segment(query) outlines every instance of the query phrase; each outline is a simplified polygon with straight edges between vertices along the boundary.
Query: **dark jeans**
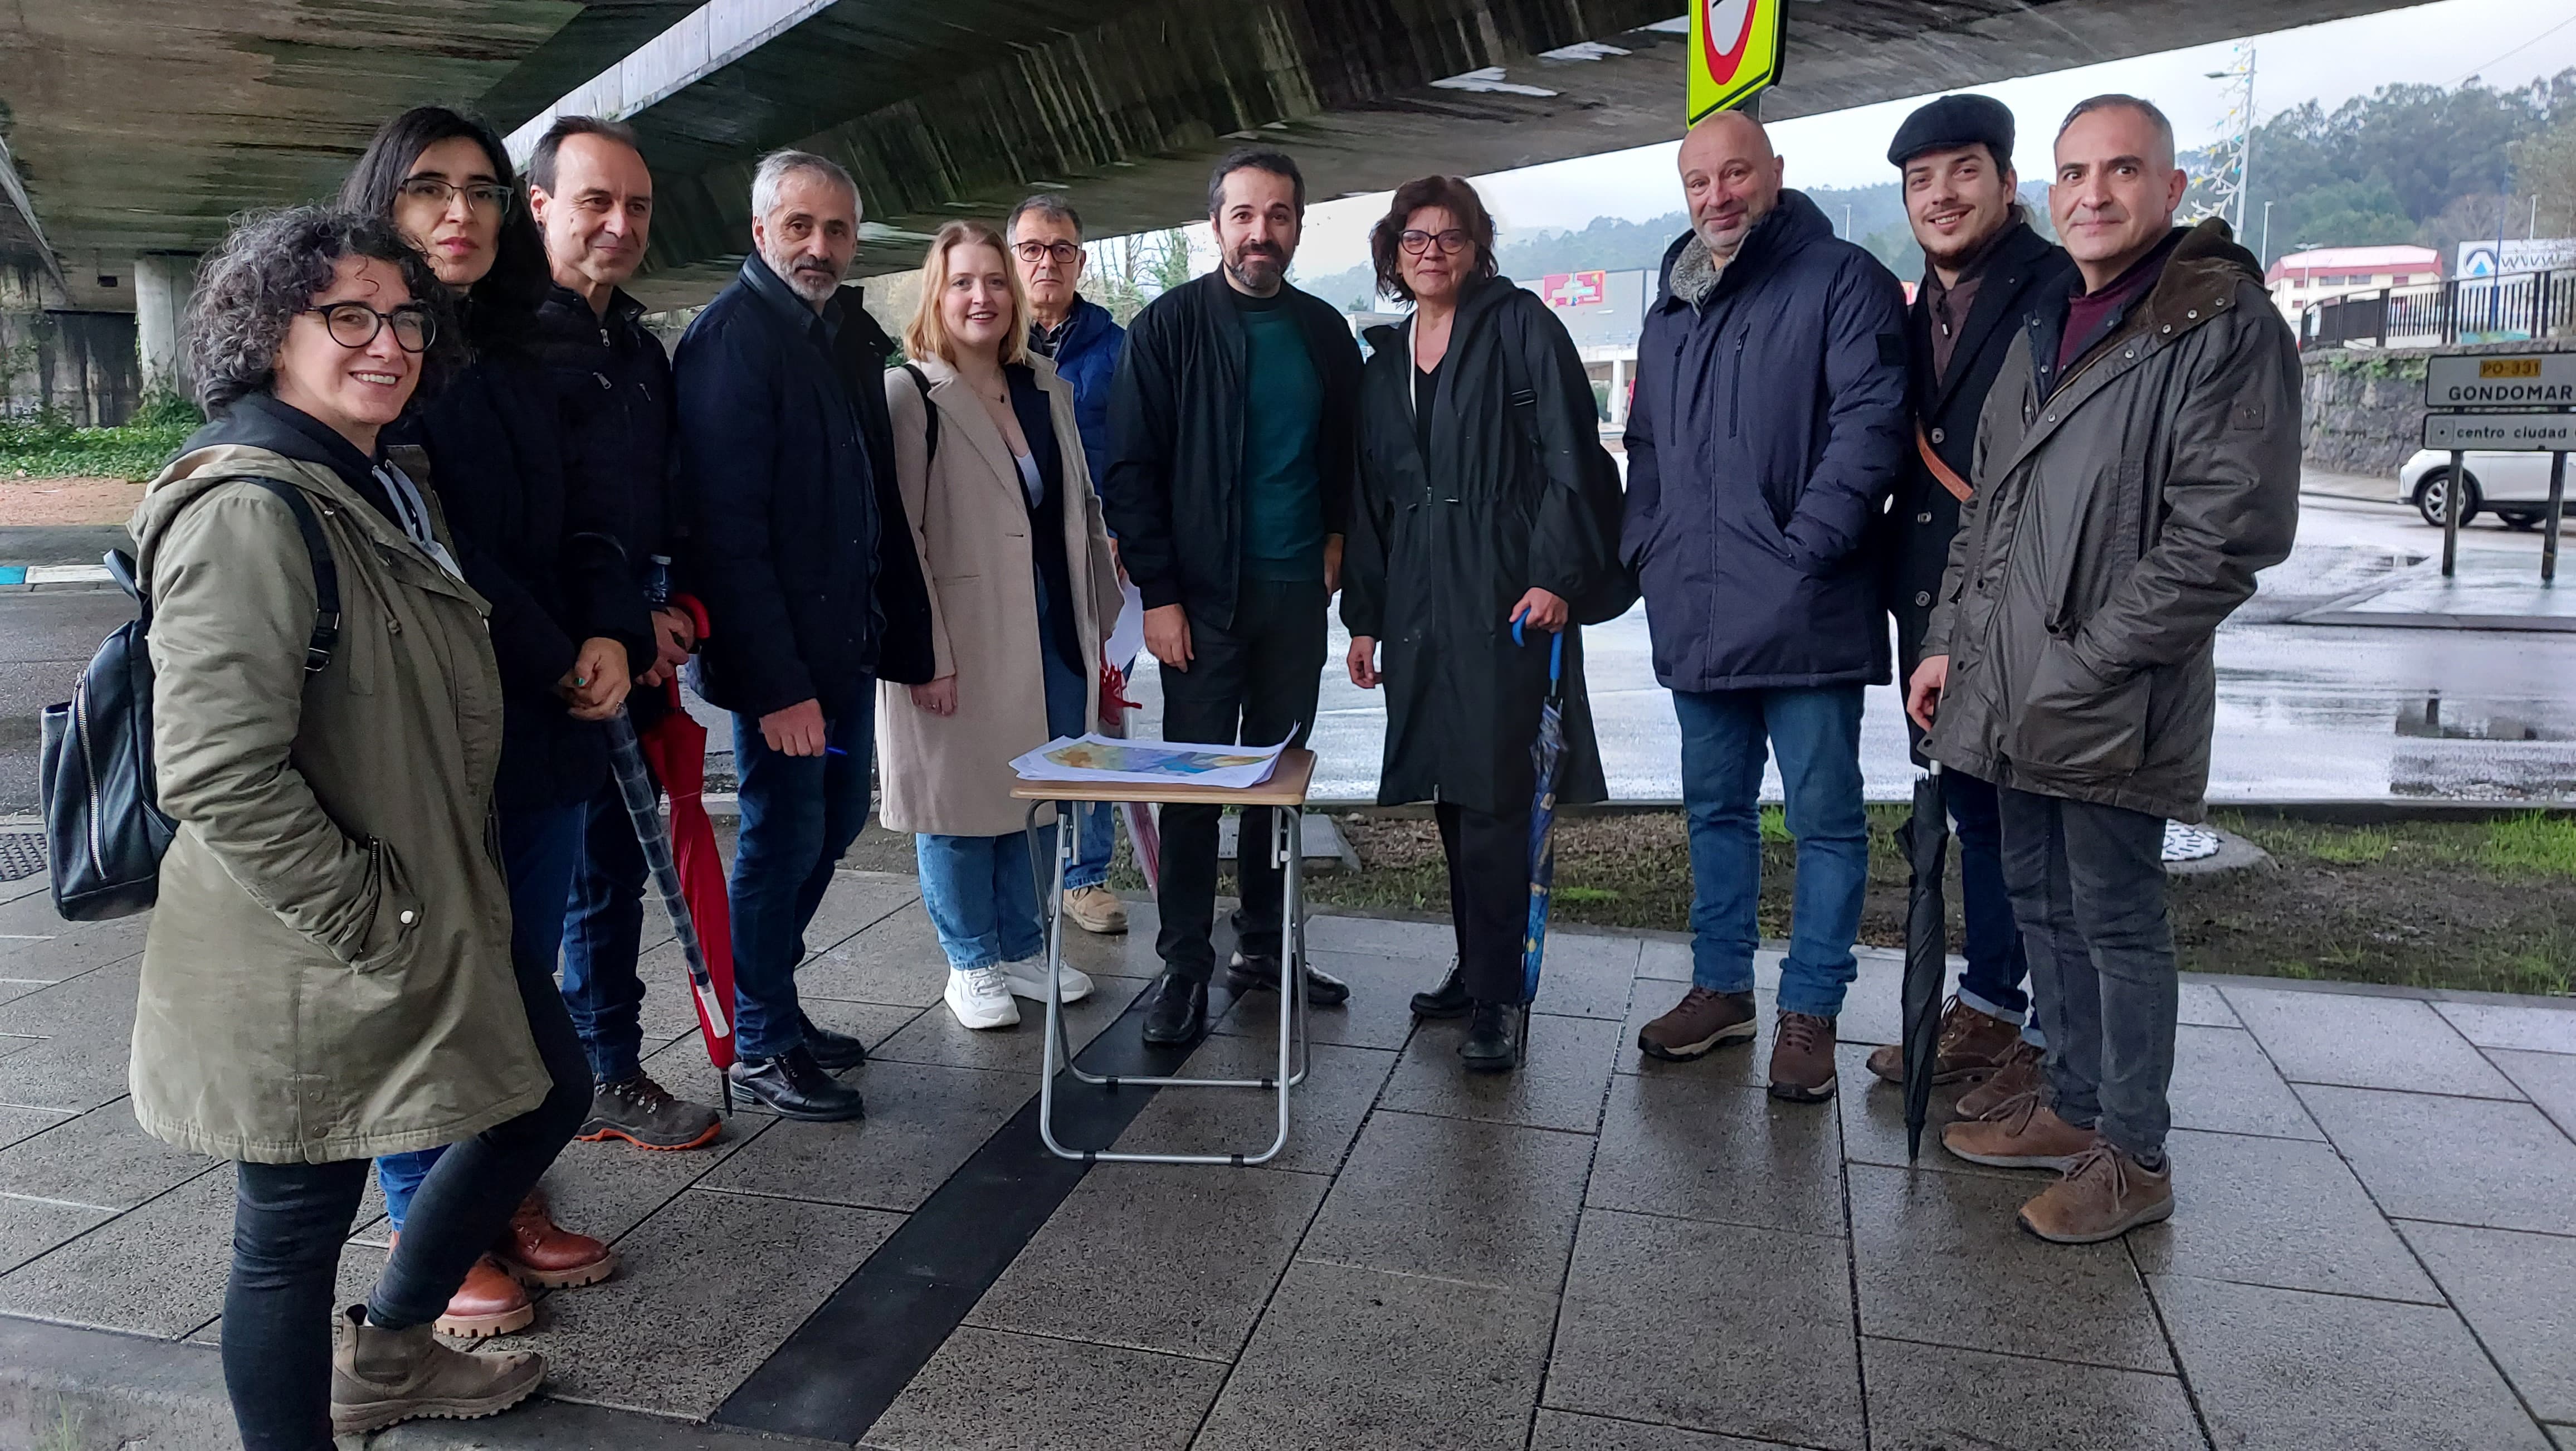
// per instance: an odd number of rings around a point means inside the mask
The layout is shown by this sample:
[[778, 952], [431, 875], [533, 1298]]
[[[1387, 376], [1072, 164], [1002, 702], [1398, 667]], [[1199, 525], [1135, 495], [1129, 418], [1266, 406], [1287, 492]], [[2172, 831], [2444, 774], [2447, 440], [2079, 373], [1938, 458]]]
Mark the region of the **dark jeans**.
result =
[[637, 969], [648, 869], [622, 794], [613, 779], [584, 809], [585, 821], [576, 841], [569, 905], [564, 922], [561, 975], [562, 993], [598, 1083], [618, 1082], [638, 1075], [643, 1036], [639, 1017], [646, 990]]
[[[1283, 741], [1302, 746], [1315, 715], [1326, 648], [1326, 593], [1321, 580], [1282, 582], [1246, 578], [1240, 583], [1233, 623], [1225, 629], [1191, 618], [1192, 663], [1187, 671], [1165, 667], [1160, 674], [1164, 703], [1163, 738], [1175, 742], [1269, 746]], [[1206, 982], [1215, 968], [1211, 941], [1217, 880], [1220, 807], [1171, 805], [1161, 809], [1162, 853], [1158, 894], [1161, 924], [1156, 947], [1168, 971], [1183, 978]], [[1237, 868], [1241, 906], [1233, 919], [1242, 951], [1248, 955], [1280, 953], [1282, 874], [1268, 853], [1275, 812], [1258, 807], [1244, 812], [1238, 837]]]
[[2028, 961], [2004, 877], [2001, 822], [1996, 788], [1985, 780], [1947, 769], [1942, 774], [1944, 795], [1958, 841], [1962, 887], [1966, 966], [1958, 984], [1962, 998], [1979, 1011], [2007, 1019], [2026, 1019], [2030, 1002], [2024, 987]]
[[2164, 822], [2144, 813], [2004, 788], [2000, 793], [2005, 873], [2024, 938], [2048, 1045], [2046, 1067], [2054, 1110], [2071, 1125], [2095, 1128], [2121, 1151], [2150, 1162], [2160, 1154], [2170, 1125], [2168, 1091], [2174, 1060], [2178, 1006], [2178, 967], [2166, 904], [2166, 881], [2161, 859]]
[[1529, 807], [1502, 814], [1490, 814], [1440, 802], [1433, 807], [1447, 862], [1453, 928], [1463, 982], [1471, 996], [1481, 1002], [1517, 1004], [1524, 1000], [1524, 956], [1530, 904]]
[[729, 882], [737, 1008], [737, 1054], [745, 1059], [783, 1055], [803, 1042], [803, 1030], [793, 973], [806, 954], [804, 936], [841, 858], [864, 826], [870, 805], [875, 683], [868, 679], [836, 700], [824, 700], [827, 752], [822, 756], [792, 757], [769, 750], [756, 716], [733, 716], [741, 830]]

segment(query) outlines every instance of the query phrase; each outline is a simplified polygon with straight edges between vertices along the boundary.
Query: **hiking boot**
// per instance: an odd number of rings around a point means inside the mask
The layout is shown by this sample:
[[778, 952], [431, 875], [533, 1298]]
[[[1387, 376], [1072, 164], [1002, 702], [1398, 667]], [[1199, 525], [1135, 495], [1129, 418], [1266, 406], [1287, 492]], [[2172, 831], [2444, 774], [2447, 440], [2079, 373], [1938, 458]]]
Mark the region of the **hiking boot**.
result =
[[396, 1331], [367, 1324], [363, 1305], [351, 1305], [335, 1318], [330, 1398], [332, 1430], [338, 1436], [367, 1434], [407, 1420], [426, 1418], [467, 1419], [489, 1416], [519, 1404], [536, 1390], [546, 1375], [544, 1358], [532, 1353], [481, 1355], [441, 1346], [427, 1325]]
[[2022, 1206], [2017, 1217], [2023, 1228], [2046, 1241], [2063, 1244], [2090, 1244], [2116, 1238], [2137, 1227], [2170, 1218], [2174, 1208], [2170, 1160], [2152, 1170], [2107, 1142], [2100, 1142], [2075, 1158], [2061, 1179]]
[[1981, 1119], [2007, 1102], [2026, 1094], [2036, 1094], [2044, 1081], [2044, 1050], [2022, 1041], [1992, 1075], [1962, 1095], [1956, 1106], [1957, 1117], [1964, 1119]]
[[1006, 974], [997, 965], [965, 970], [952, 970], [942, 998], [961, 1025], [974, 1030], [986, 1030], [1016, 1027], [1021, 1019]]
[[439, 1334], [478, 1339], [511, 1333], [526, 1328], [534, 1319], [533, 1305], [525, 1289], [489, 1253], [478, 1257], [434, 1326]]
[[867, 1059], [867, 1049], [863, 1039], [826, 1028], [816, 1023], [800, 1009], [799, 1018], [804, 1044], [819, 1066], [828, 1073], [837, 1073], [862, 1065]]
[[2058, 1116], [2035, 1092], [2014, 1098], [1980, 1119], [1950, 1123], [1942, 1130], [1942, 1144], [1949, 1153], [1968, 1162], [1993, 1167], [2066, 1170], [2097, 1142], [2095, 1130], [2073, 1126]]
[[1103, 886], [1095, 885], [1065, 891], [1062, 900], [1063, 911], [1069, 920], [1086, 932], [1099, 935], [1123, 934], [1128, 928], [1128, 916], [1123, 901]]
[[1472, 1072], [1509, 1072], [1518, 1066], [1523, 1018], [1520, 1006], [1478, 1001], [1473, 1003], [1467, 1034], [1459, 1049], [1464, 1066]]
[[647, 1075], [640, 1072], [627, 1079], [596, 1085], [591, 1113], [577, 1137], [585, 1141], [621, 1140], [643, 1150], [678, 1151], [700, 1148], [712, 1142], [720, 1131], [720, 1121], [715, 1109], [676, 1098]]
[[[1048, 995], [1045, 962], [1033, 959], [1021, 962], [1003, 963], [1000, 968], [1010, 995], [1044, 1004]], [[1092, 994], [1096, 985], [1088, 975], [1066, 963], [1060, 967], [1062, 1003], [1068, 1005], [1080, 1002]]]
[[1668, 1061], [1691, 1061], [1723, 1044], [1752, 1041], [1758, 1033], [1757, 1010], [1753, 992], [1719, 993], [1692, 985], [1676, 1007], [1646, 1025], [1636, 1038], [1639, 1049], [1647, 1055]]
[[[1954, 995], [1947, 1003], [1940, 1019], [1932, 1081], [1939, 1086], [1985, 1077], [2001, 1069], [2021, 1042], [2021, 1026], [1975, 1009]], [[1902, 1084], [1904, 1076], [1903, 1051], [1901, 1045], [1885, 1045], [1871, 1051], [1867, 1065], [1872, 1073], [1887, 1082]]]
[[1792, 1102], [1813, 1103], [1831, 1099], [1836, 1087], [1836, 1019], [1784, 1010], [1779, 1013], [1769, 1071], [1769, 1093], [1774, 1098]]
[[1418, 992], [1411, 997], [1410, 1006], [1413, 1015], [1420, 1018], [1449, 1019], [1468, 1015], [1475, 1005], [1464, 984], [1461, 966], [1454, 959], [1437, 987], [1427, 992]]
[[[1238, 951], [1232, 957], [1227, 974], [1228, 984], [1237, 995], [1277, 990], [1281, 985], [1282, 965], [1277, 954], [1248, 954]], [[1329, 1007], [1344, 1004], [1350, 995], [1346, 982], [1307, 964], [1302, 969], [1305, 975], [1307, 1000], [1310, 1006]]]
[[616, 1252], [599, 1239], [566, 1230], [552, 1222], [548, 1200], [542, 1190], [532, 1190], [523, 1200], [490, 1255], [510, 1277], [528, 1288], [563, 1289], [590, 1286], [608, 1278], [620, 1262]]

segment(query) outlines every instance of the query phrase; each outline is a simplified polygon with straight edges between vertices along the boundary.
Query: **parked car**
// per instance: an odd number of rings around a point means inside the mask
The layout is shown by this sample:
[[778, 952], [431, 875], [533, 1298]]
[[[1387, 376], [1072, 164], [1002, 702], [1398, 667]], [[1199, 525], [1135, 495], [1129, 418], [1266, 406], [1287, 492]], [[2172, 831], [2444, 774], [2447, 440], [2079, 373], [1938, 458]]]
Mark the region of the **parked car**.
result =
[[[2516, 529], [2535, 529], [2544, 521], [2553, 456], [2544, 452], [2469, 451], [2464, 457], [2463, 528], [2482, 511], [2492, 511], [2504, 523]], [[2427, 525], [2442, 528], [2450, 490], [2450, 453], [2430, 449], [2416, 452], [2398, 471], [2399, 494], [2416, 507]]]

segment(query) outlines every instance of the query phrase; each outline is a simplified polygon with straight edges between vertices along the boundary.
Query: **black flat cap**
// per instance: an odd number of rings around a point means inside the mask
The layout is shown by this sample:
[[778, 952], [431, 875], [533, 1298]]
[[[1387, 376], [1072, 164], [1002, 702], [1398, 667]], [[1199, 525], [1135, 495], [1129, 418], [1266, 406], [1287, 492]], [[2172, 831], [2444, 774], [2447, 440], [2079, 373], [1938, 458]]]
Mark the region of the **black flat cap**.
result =
[[1982, 142], [2000, 163], [2009, 166], [2013, 152], [2016, 122], [2010, 108], [1987, 95], [1959, 94], [1938, 98], [1911, 113], [1897, 131], [1888, 152], [1889, 164], [1901, 167], [1924, 152], [1957, 149]]

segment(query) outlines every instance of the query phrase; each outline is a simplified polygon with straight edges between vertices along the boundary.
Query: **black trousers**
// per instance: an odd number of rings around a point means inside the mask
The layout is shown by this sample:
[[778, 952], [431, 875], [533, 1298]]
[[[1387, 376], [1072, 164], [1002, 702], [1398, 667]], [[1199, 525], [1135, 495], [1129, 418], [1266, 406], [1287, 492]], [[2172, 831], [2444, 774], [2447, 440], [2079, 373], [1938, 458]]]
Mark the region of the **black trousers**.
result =
[[[233, 1263], [223, 1306], [222, 1357], [227, 1387], [245, 1451], [332, 1451], [329, 1420], [330, 1348], [337, 1266], [367, 1182], [368, 1159], [320, 1163], [238, 1164]], [[395, 1329], [427, 1323], [440, 1315], [473, 1264], [505, 1231], [512, 1213], [584, 1122], [592, 1100], [590, 1067], [550, 970], [530, 966], [517, 975], [533, 1036], [554, 1086], [538, 1107], [450, 1147], [430, 1170], [413, 1200], [400, 1240], [368, 1298], [370, 1322]]]
[[1515, 812], [1491, 814], [1440, 802], [1433, 807], [1447, 862], [1453, 928], [1463, 983], [1472, 997], [1484, 1003], [1520, 1004], [1524, 997], [1523, 957], [1528, 926], [1530, 809], [1525, 805]]
[[[1327, 643], [1326, 594], [1321, 580], [1278, 582], [1244, 578], [1240, 584], [1233, 623], [1222, 630], [1193, 617], [1190, 623], [1193, 662], [1187, 671], [1162, 668], [1163, 737], [1171, 742], [1303, 745], [1316, 711]], [[1220, 807], [1171, 805], [1161, 811], [1162, 856], [1158, 892], [1161, 925], [1156, 946], [1168, 972], [1205, 982], [1213, 973], [1212, 931], [1217, 880]], [[1282, 875], [1268, 854], [1275, 811], [1260, 807], [1243, 813], [1238, 840], [1239, 909], [1234, 918], [1239, 944], [1247, 955], [1280, 953]]]

